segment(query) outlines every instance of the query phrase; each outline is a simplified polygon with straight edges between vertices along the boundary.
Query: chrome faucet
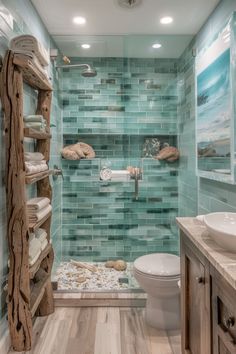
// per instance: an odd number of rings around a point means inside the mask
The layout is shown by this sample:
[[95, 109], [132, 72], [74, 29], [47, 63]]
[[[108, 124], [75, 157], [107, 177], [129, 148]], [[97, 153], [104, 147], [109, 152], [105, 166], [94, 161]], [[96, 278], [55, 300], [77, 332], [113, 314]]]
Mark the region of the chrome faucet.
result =
[[129, 171], [131, 179], [134, 179], [135, 181], [135, 188], [134, 199], [137, 200], [138, 200], [139, 188], [139, 182], [142, 178], [142, 170], [140, 168], [136, 167], [128, 166], [127, 169]]

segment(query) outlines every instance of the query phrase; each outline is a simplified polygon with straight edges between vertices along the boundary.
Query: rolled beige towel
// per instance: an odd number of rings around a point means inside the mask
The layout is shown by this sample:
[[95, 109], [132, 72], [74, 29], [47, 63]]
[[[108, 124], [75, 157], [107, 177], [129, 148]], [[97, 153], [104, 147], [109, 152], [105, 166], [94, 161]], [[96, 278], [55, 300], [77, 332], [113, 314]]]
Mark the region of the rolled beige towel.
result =
[[15, 50], [20, 50], [28, 52], [30, 51], [31, 52], [35, 55], [42, 66], [48, 66], [50, 62], [48, 53], [46, 49], [44, 47], [41, 42], [39, 42], [37, 38], [31, 35], [27, 34], [23, 35], [20, 35], [15, 37], [11, 39], [10, 44], [10, 49]]
[[93, 158], [95, 157], [95, 153], [92, 147], [89, 145], [85, 143], [81, 142], [78, 143], [82, 151], [85, 156], [85, 158], [90, 159], [88, 158]]
[[179, 152], [177, 148], [175, 147], [169, 146], [164, 148], [163, 148], [155, 158], [159, 160], [167, 160], [169, 162], [173, 162], [179, 159]]
[[87, 144], [82, 142], [78, 142], [78, 143], [64, 147], [61, 152], [62, 156], [66, 159], [71, 160], [78, 160], [82, 158], [90, 159], [95, 157], [95, 153], [93, 149], [90, 145]]

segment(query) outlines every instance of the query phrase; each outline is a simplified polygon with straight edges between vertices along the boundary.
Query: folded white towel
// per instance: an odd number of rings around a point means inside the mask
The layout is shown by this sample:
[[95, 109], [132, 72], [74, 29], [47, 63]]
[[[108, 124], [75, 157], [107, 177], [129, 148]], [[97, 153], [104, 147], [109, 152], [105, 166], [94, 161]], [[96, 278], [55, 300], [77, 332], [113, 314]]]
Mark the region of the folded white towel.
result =
[[24, 116], [24, 122], [37, 122], [46, 123], [46, 121], [42, 115], [26, 115], [28, 116]]
[[36, 230], [35, 232], [35, 236], [42, 244], [47, 238], [47, 232], [43, 229], [40, 228]]
[[43, 251], [46, 247], [48, 245], [48, 241], [46, 238], [41, 244], [41, 251]]
[[29, 265], [32, 266], [33, 266], [38, 259], [41, 253], [41, 249], [40, 249], [37, 254], [36, 254], [34, 258], [30, 257], [29, 258]]
[[34, 122], [30, 121], [32, 122], [26, 122], [24, 123], [25, 127], [37, 127], [42, 128], [46, 126], [46, 123], [44, 122]]
[[29, 243], [29, 258], [30, 260], [34, 259], [37, 255], [40, 250], [41, 252], [41, 242], [37, 239], [34, 237]]
[[49, 64], [49, 57], [48, 53], [41, 43], [33, 36], [31, 35], [22, 35], [15, 37], [11, 40], [10, 45], [10, 49], [15, 50], [20, 50], [28, 52], [32, 52], [37, 58], [42, 66], [48, 66]]
[[25, 162], [25, 166], [26, 174], [29, 175], [38, 173], [48, 170], [48, 164], [47, 166], [46, 161], [45, 163], [41, 163], [37, 164], [34, 162], [35, 163]]
[[44, 160], [44, 158], [43, 154], [42, 154], [38, 152], [25, 152], [24, 155], [25, 161], [31, 162], [32, 161], [40, 161]]
[[38, 222], [43, 219], [46, 215], [50, 213], [52, 209], [52, 206], [50, 205], [46, 206], [45, 208], [41, 209], [37, 212], [32, 212], [27, 209], [29, 220], [30, 222], [34, 223]]
[[39, 161], [25, 161], [25, 164], [28, 166], [42, 166], [47, 165], [47, 164], [46, 160], [43, 160]]
[[27, 201], [26, 206], [27, 204], [27, 209], [30, 213], [32, 211], [36, 211], [36, 212], [44, 208], [50, 204], [50, 199], [46, 197], [35, 197], [37, 198], [33, 198]]

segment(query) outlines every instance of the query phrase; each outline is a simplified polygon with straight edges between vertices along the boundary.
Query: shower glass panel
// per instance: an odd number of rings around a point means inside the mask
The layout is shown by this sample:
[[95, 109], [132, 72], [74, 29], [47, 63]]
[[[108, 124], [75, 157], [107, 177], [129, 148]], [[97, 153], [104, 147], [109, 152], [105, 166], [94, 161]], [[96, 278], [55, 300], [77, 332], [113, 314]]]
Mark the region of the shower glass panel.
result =
[[[55, 36], [55, 40], [61, 49], [71, 53], [71, 63], [87, 63], [96, 69], [98, 76], [91, 78], [83, 78], [78, 68], [62, 68], [61, 94], [63, 101], [63, 140], [64, 146], [81, 141], [91, 145], [97, 156], [92, 160], [82, 159], [78, 161], [62, 160], [64, 178], [62, 190], [63, 207], [62, 218], [62, 265], [57, 271], [60, 288], [83, 290], [121, 290], [138, 288], [132, 276], [132, 263], [139, 256], [155, 252], [163, 252], [178, 253], [178, 235], [174, 220], [178, 213], [178, 162], [170, 163], [154, 159], [160, 149], [168, 145], [177, 146], [177, 76], [178, 58], [190, 38], [166, 38], [169, 48], [169, 59], [164, 58], [164, 53], [159, 53], [152, 49], [151, 44], [157, 42], [154, 36], [123, 36], [69, 37]], [[69, 263], [71, 259], [75, 261], [91, 263], [99, 269], [95, 273], [85, 270], [83, 275], [86, 280], [80, 283], [75, 273], [76, 265]], [[104, 267], [106, 261], [119, 259], [127, 261], [127, 271], [121, 272]], [[126, 174], [127, 168], [139, 168], [140, 175], [137, 181]], [[113, 179], [101, 180], [100, 172], [104, 167], [113, 172]], [[85, 42], [91, 43], [92, 50], [85, 55], [78, 48]], [[179, 42], [179, 53], [173, 52], [171, 43]]]

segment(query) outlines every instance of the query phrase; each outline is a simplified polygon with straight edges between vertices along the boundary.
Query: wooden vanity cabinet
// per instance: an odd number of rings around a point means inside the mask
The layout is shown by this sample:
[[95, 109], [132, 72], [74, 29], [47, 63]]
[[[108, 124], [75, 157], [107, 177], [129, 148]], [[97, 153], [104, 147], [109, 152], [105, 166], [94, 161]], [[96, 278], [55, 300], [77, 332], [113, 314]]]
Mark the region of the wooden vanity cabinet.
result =
[[211, 266], [210, 270], [212, 281], [212, 338], [213, 354], [236, 354], [236, 292], [218, 272]]
[[181, 231], [181, 302], [182, 348], [182, 354], [188, 353], [189, 354], [211, 354], [210, 326], [210, 297], [209, 288], [210, 280], [208, 263], [202, 255], [183, 233]]
[[182, 354], [236, 354], [236, 290], [232, 288], [228, 282], [224, 279], [186, 235], [181, 230], [181, 324], [182, 346]]

